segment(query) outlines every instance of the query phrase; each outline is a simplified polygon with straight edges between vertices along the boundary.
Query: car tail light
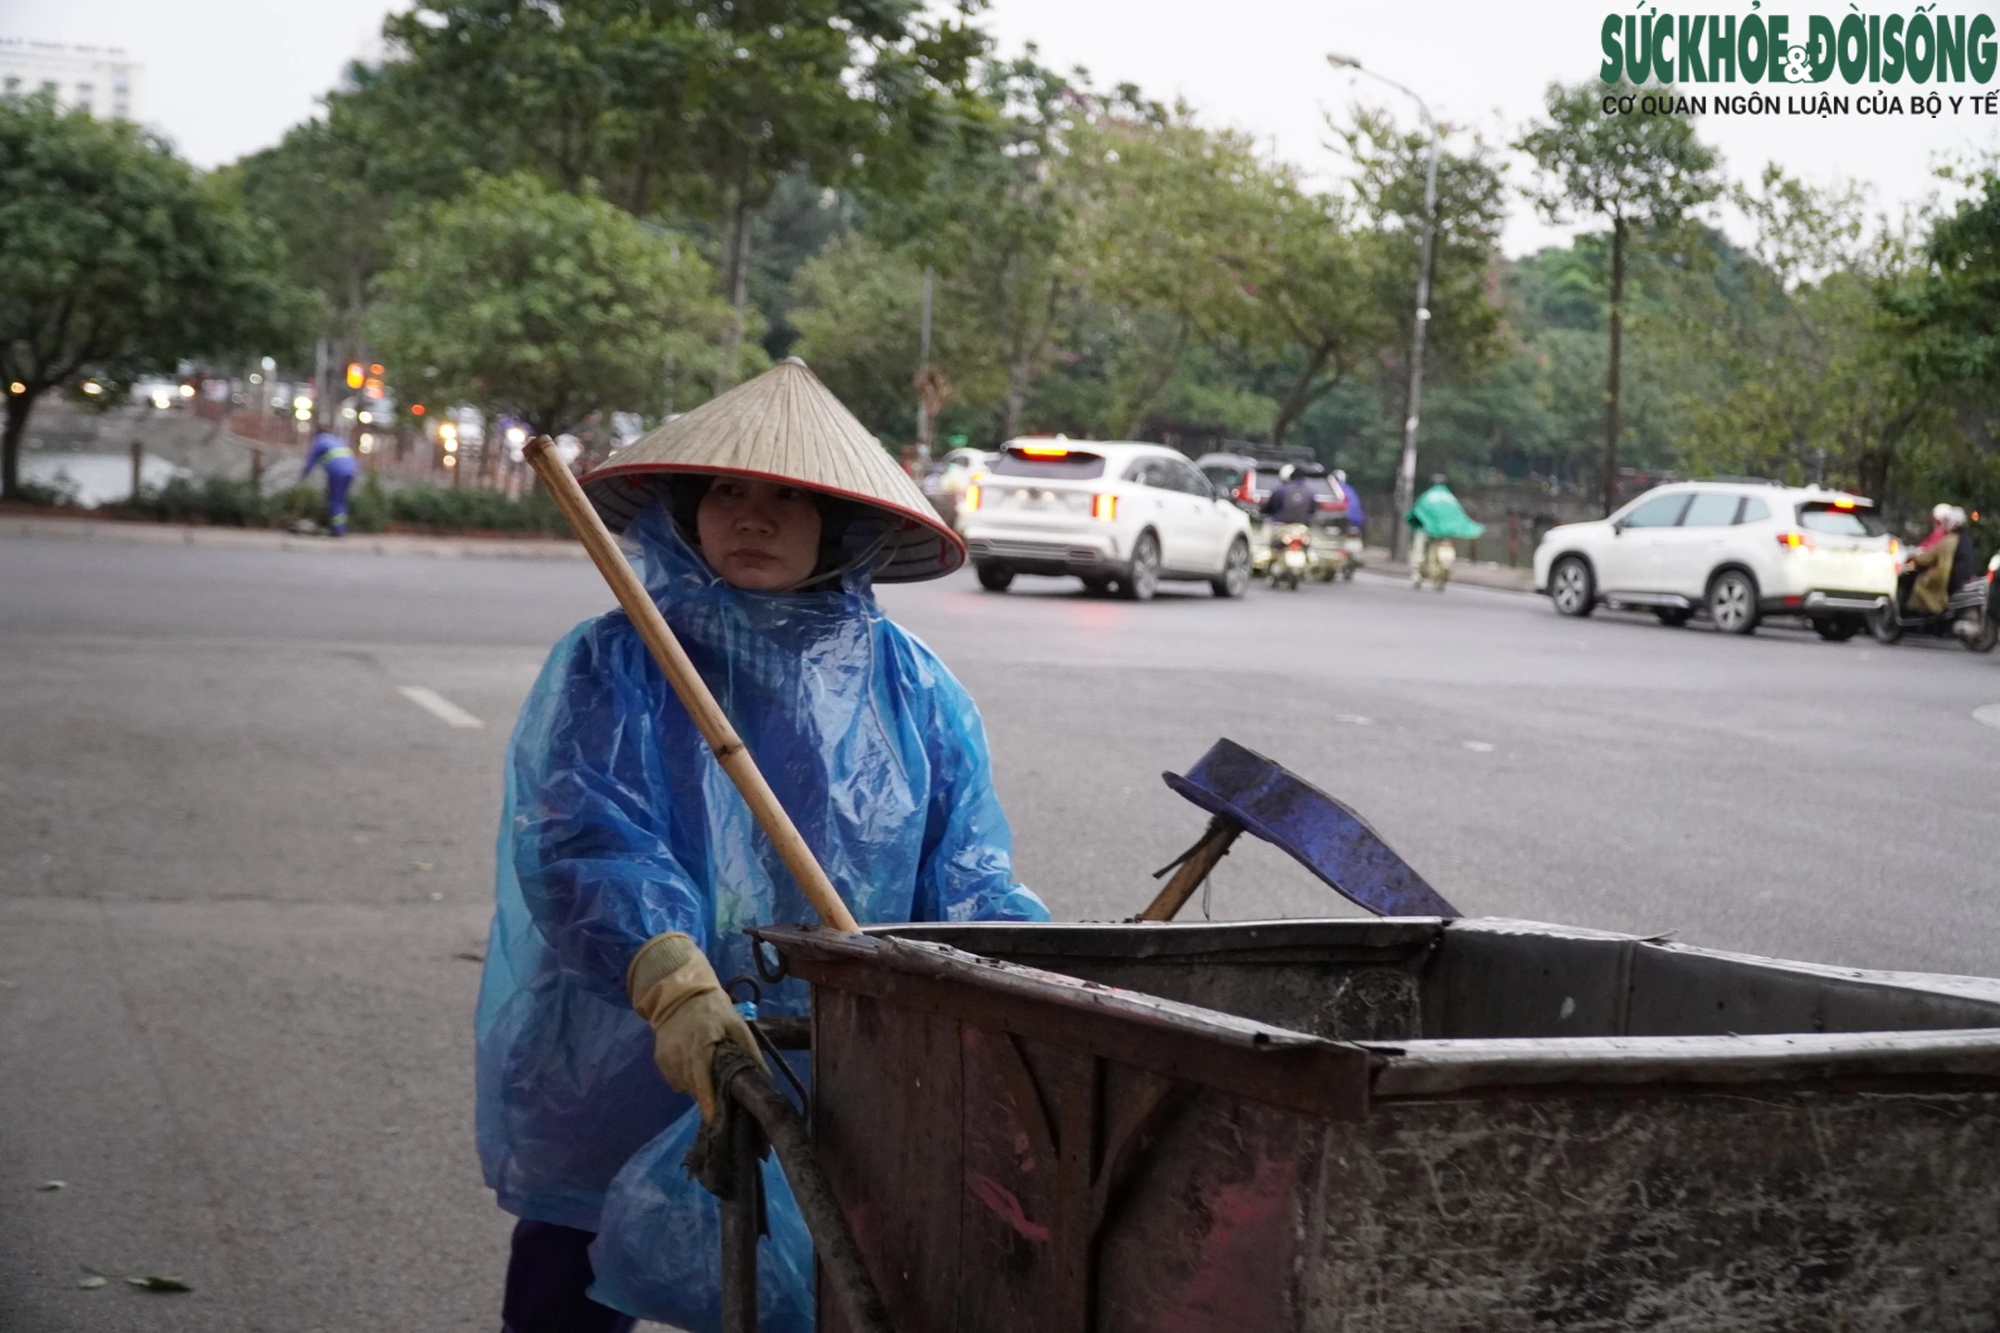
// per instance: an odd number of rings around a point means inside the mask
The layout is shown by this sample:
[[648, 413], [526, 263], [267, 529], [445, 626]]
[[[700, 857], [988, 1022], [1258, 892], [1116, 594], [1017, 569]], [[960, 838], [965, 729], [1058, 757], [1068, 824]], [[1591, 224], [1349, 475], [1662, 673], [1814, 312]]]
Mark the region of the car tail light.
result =
[[961, 500], [961, 506], [968, 510], [976, 510], [980, 507], [982, 488], [978, 484], [967, 485]]
[[1814, 547], [1815, 543], [1809, 535], [1795, 531], [1777, 534], [1776, 539], [1779, 545], [1788, 549], [1809, 549]]
[[1888, 539], [1887, 548], [1887, 552], [1893, 557], [1898, 556], [1901, 548], [1900, 543], [1897, 539], [1892, 537]]
[[1117, 496], [1110, 494], [1097, 494], [1092, 497], [1091, 512], [1093, 518], [1108, 521], [1116, 520], [1117, 513]]
[[1017, 452], [1025, 456], [1033, 458], [1067, 458], [1070, 452], [1066, 447], [1052, 446], [1019, 446]]

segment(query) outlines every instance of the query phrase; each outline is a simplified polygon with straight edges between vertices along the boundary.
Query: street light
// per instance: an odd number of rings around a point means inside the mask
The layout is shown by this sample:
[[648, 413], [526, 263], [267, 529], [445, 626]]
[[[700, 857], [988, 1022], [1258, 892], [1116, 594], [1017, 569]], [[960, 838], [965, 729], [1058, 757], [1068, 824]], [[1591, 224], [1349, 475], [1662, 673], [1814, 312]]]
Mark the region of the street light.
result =
[[1426, 101], [1409, 87], [1363, 67], [1359, 59], [1330, 53], [1326, 58], [1334, 69], [1349, 69], [1372, 78], [1408, 96], [1417, 104], [1430, 135], [1425, 177], [1424, 218], [1411, 349], [1408, 411], [1404, 425], [1404, 439], [1395, 492], [1395, 517], [1391, 545], [1394, 558], [1404, 558], [1408, 542], [1407, 524], [1402, 519], [1413, 506], [1417, 434], [1419, 425], [1426, 328], [1430, 318], [1429, 307], [1432, 258], [1436, 228], [1436, 182], [1440, 137], [1435, 119]]

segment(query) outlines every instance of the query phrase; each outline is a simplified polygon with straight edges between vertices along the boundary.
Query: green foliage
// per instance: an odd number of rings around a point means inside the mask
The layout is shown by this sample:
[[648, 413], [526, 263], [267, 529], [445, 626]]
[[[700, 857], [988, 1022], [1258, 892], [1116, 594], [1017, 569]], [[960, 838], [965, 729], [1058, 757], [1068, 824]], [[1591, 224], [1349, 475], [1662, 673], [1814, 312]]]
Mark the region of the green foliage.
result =
[[1922, 250], [1922, 269], [1885, 295], [1889, 309], [1904, 319], [1912, 336], [1907, 351], [1908, 364], [1926, 385], [1976, 399], [1987, 405], [2000, 405], [2000, 232], [2000, 175], [1990, 170], [1975, 182], [1976, 193], [1937, 221]]
[[[1552, 84], [1545, 95], [1546, 120], [1526, 131], [1515, 146], [1534, 160], [1541, 176], [1528, 198], [1551, 220], [1599, 217], [1620, 225], [1640, 221], [1667, 228], [1720, 193], [1716, 153], [1697, 138], [1691, 118], [1671, 115], [1604, 115], [1600, 103], [1606, 98], [1639, 91], [1623, 83], [1612, 88], [1591, 82], [1568, 87]], [[1672, 89], [1649, 89], [1659, 100], [1671, 100]]]
[[[383, 487], [372, 475], [349, 492], [349, 524], [352, 531], [376, 534], [391, 528], [439, 534], [477, 531], [554, 534], [564, 530], [564, 523], [551, 498], [538, 489], [516, 499], [497, 491], [429, 486]], [[157, 488], [148, 488], [137, 503], [116, 506], [117, 512], [167, 522], [239, 527], [282, 527], [301, 520], [323, 521], [326, 495], [319, 485], [297, 485], [260, 498], [248, 481], [217, 477], [197, 478], [177, 477]]]
[[713, 373], [728, 310], [714, 294], [711, 270], [685, 241], [651, 233], [628, 214], [593, 196], [562, 194], [525, 174], [502, 179], [480, 178], [459, 198], [420, 209], [397, 226], [393, 262], [376, 283], [382, 301], [370, 324], [382, 354], [408, 367], [423, 367], [422, 393], [433, 400], [471, 402], [489, 413], [517, 415], [539, 432], [558, 434], [598, 411], [659, 412], [666, 404], [669, 384]]
[[0, 498], [18, 495], [18, 447], [36, 397], [87, 372], [117, 391], [144, 370], [170, 369], [182, 358], [233, 353], [284, 338], [298, 303], [277, 278], [277, 243], [251, 222], [224, 184], [202, 179], [162, 142], [126, 122], [98, 121], [82, 111], [63, 112], [46, 96], [0, 98], [0, 382], [20, 382], [24, 392], [8, 393], [4, 442], [0, 444]]
[[[1680, 225], [1696, 209], [1721, 193], [1715, 152], [1697, 138], [1691, 117], [1668, 115], [1607, 115], [1600, 109], [1605, 98], [1632, 91], [1623, 83], [1609, 90], [1594, 82], [1567, 88], [1553, 83], [1546, 92], [1546, 120], [1528, 129], [1515, 146], [1535, 160], [1539, 179], [1528, 195], [1551, 221], [1599, 217], [1611, 223], [1606, 409], [1600, 485], [1606, 511], [1618, 503], [1619, 455], [1625, 424], [1622, 420], [1622, 324], [1628, 256], [1627, 246], [1636, 225], [1663, 239], [1690, 234]], [[1670, 97], [1671, 89], [1659, 89], [1658, 96]]]
[[[911, 250], [891, 250], [872, 238], [857, 234], [842, 238], [800, 268], [794, 286], [799, 340], [795, 349], [843, 401], [886, 439], [914, 439], [916, 398], [913, 383], [921, 341], [922, 269]], [[937, 282], [933, 302], [933, 362], [943, 370], [961, 396], [990, 403], [1004, 391], [1004, 376], [989, 322], [982, 318], [964, 283]]]
[[387, 493], [387, 514], [392, 521], [421, 530], [440, 532], [468, 530], [487, 530], [557, 534], [566, 531], [566, 525], [552, 499], [538, 487], [517, 500], [495, 491], [438, 487], [402, 488]]

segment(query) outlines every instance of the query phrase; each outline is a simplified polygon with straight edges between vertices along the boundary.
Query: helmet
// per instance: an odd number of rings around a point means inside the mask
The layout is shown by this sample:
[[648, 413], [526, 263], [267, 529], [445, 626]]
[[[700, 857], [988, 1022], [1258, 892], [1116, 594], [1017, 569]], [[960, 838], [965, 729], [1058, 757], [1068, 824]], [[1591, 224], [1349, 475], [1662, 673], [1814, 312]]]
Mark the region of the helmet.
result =
[[918, 487], [875, 438], [795, 356], [639, 438], [581, 479], [582, 488], [608, 526], [618, 533], [643, 509], [666, 492], [676, 476], [728, 474], [788, 482], [852, 506], [874, 520], [870, 559], [880, 555], [872, 574], [875, 582], [915, 581], [949, 574], [966, 560], [965, 542], [943, 522]]
[[1294, 477], [1296, 469], [1294, 465], [1288, 463], [1281, 466], [1279, 473], [1279, 481], [1288, 481]]
[[1932, 522], [1948, 526], [1950, 525], [1954, 507], [1948, 503], [1941, 502], [1935, 505], [1931, 512]]
[[1951, 509], [1950, 527], [1955, 530], [1964, 528], [1968, 521], [1968, 513], [1963, 507], [1953, 505]]

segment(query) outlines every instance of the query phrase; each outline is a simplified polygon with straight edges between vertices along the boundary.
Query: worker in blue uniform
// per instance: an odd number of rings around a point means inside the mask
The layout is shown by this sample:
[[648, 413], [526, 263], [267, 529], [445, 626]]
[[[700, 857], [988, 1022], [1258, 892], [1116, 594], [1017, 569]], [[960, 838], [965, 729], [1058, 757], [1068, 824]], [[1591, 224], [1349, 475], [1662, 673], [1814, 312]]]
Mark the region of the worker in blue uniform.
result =
[[[679, 1166], [686, 1141], [715, 1104], [708, 1071], [721, 1043], [756, 1049], [723, 981], [754, 973], [746, 927], [811, 919], [811, 909], [622, 611], [584, 622], [557, 645], [524, 707], [510, 746], [497, 858], [496, 904], [478, 1010], [477, 1136], [487, 1182], [517, 1222], [502, 1317], [507, 1333], [613, 1333], [641, 1317], [700, 1332], [718, 1319], [714, 1206]], [[965, 548], [883, 448], [795, 359], [650, 433], [583, 479], [586, 495], [636, 552], [644, 584], [844, 900], [859, 921], [1048, 919], [1042, 902], [1013, 878], [1009, 825], [996, 797], [983, 723], [965, 690], [930, 650], [883, 615], [871, 583], [940, 577], [963, 564]], [[760, 1266], [767, 1281], [766, 1329], [810, 1327], [810, 1252]], [[792, 978], [761, 988], [760, 1014], [804, 1014], [805, 986]], [[773, 1239], [804, 1234], [780, 1177], [768, 1201]]]
[[316, 466], [323, 466], [326, 478], [326, 492], [328, 523], [331, 534], [336, 537], [344, 536], [347, 530], [347, 494], [359, 467], [354, 453], [338, 435], [327, 429], [321, 429], [314, 437], [299, 479], [302, 484]]

